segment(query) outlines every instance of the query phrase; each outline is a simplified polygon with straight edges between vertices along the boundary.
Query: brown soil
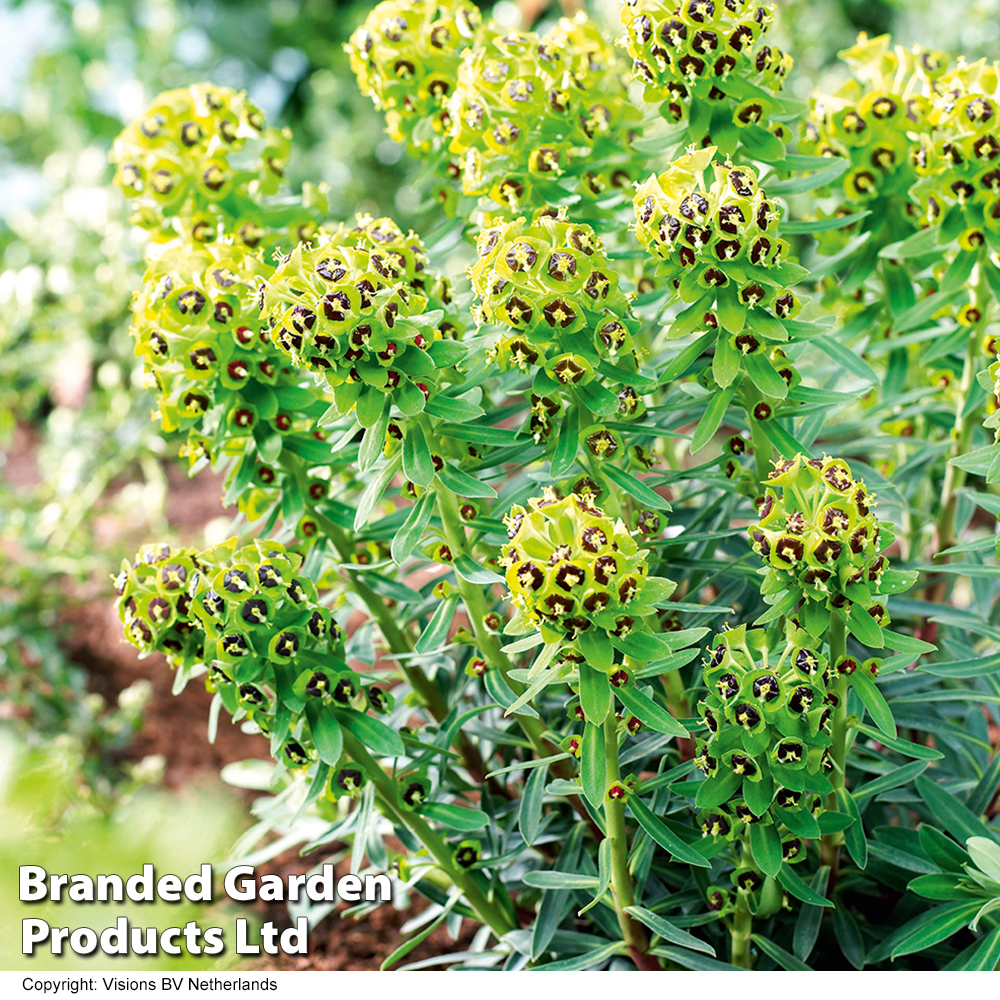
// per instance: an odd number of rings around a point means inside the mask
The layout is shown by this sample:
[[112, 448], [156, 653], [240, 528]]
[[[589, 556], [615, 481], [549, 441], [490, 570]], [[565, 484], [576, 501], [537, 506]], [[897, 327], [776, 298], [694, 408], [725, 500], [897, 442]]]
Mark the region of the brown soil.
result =
[[[171, 788], [216, 781], [223, 765], [248, 758], [270, 759], [266, 739], [248, 735], [222, 718], [214, 745], [207, 741], [207, 722], [211, 696], [197, 680], [175, 697], [171, 692], [173, 675], [160, 655], [140, 660], [135, 649], [123, 640], [109, 581], [95, 580], [65, 586], [65, 603], [58, 624], [65, 637], [62, 644], [72, 660], [90, 673], [90, 688], [112, 703], [119, 693], [142, 677], [151, 681], [153, 692], [145, 712], [142, 728], [119, 758], [120, 762], [137, 762], [154, 753], [165, 758], [164, 784]], [[400, 927], [427, 904], [414, 894], [415, 905], [403, 912], [387, 904], [358, 920], [338, 918], [347, 905], [342, 903], [310, 933], [308, 956], [269, 956], [247, 966], [255, 970], [376, 970], [401, 942]], [[192, 480], [174, 463], [163, 464], [170, 485], [165, 510], [172, 533], [181, 541], [199, 543], [204, 526], [214, 518], [233, 516], [221, 503], [221, 478], [205, 471]], [[33, 456], [38, 438], [22, 428], [9, 454], [5, 474], [13, 485], [26, 492], [38, 481]], [[294, 849], [257, 868], [258, 875], [276, 874], [282, 877], [307, 871], [344, 846], [336, 843], [302, 857]], [[442, 926], [403, 960], [405, 964], [468, 948], [476, 926], [466, 920], [459, 942], [452, 941]], [[284, 903], [255, 903], [259, 919], [273, 921], [280, 929], [291, 925]], [[99, 542], [127, 554], [136, 547], [112, 525], [100, 525]], [[338, 877], [348, 871], [349, 861], [336, 866]], [[258, 793], [246, 792], [243, 796], [249, 806]]]

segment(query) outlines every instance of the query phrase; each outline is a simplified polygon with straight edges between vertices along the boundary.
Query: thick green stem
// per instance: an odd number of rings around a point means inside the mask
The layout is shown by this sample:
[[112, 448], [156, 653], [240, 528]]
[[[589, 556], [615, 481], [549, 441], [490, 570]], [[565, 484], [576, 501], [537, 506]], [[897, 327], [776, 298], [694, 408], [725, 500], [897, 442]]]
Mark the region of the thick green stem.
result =
[[366, 775], [376, 787], [377, 800], [384, 811], [394, 823], [411, 831], [427, 849], [454, 885], [461, 890], [466, 899], [482, 920], [500, 937], [516, 928], [508, 914], [488, 898], [469, 873], [455, 863], [451, 849], [420, 815], [401, 807], [396, 784], [360, 741], [347, 730], [343, 729], [344, 746], [352, 759], [364, 769]]
[[[364, 603], [369, 613], [376, 622], [391, 652], [397, 656], [404, 656], [413, 651], [413, 645], [397, 624], [383, 600], [362, 578], [361, 573], [351, 573], [352, 590]], [[408, 682], [436, 721], [442, 721], [450, 714], [446, 699], [435, 683], [419, 668], [402, 659], [397, 662]], [[348, 536], [342, 528], [318, 512], [313, 511], [312, 515], [332, 542], [346, 566], [352, 551]], [[456, 745], [470, 774], [477, 780], [483, 780], [486, 770], [480, 752], [463, 732], [456, 736]]]
[[[748, 970], [752, 969], [752, 959], [751, 941], [753, 916], [750, 911], [747, 893], [737, 891], [734, 912], [730, 926], [731, 962], [734, 966]], [[746, 867], [751, 860], [746, 841], [740, 840], [740, 867]]]
[[[606, 797], [604, 811], [611, 856], [611, 887], [615, 909], [623, 938], [635, 962], [640, 969], [659, 968], [648, 954], [648, 939], [644, 929], [626, 910], [634, 904], [632, 878], [628, 866], [628, 843], [625, 822], [625, 799], [623, 794], [621, 798]], [[620, 781], [618, 726], [614, 713], [609, 713], [604, 723], [605, 757], [606, 776], [609, 790], [617, 786], [623, 791]]]
[[[966, 347], [966, 353], [956, 406], [956, 414], [952, 434], [952, 446], [949, 457], [954, 459], [968, 452], [976, 422], [965, 412], [969, 394], [975, 383], [977, 348], [983, 330], [978, 324], [971, 332]], [[935, 540], [935, 553], [941, 553], [955, 544], [955, 517], [959, 492], [966, 482], [967, 472], [950, 462], [946, 467], [941, 497], [941, 509], [936, 523]]]
[[[832, 693], [836, 696], [837, 702], [831, 722], [831, 733], [832, 737], [831, 754], [833, 765], [829, 778], [835, 790], [828, 795], [827, 808], [837, 812], [837, 791], [845, 786], [847, 739], [847, 677], [838, 673], [834, 677]], [[827, 893], [832, 896], [838, 873], [840, 849], [843, 839], [841, 832], [823, 835], [821, 850], [822, 862], [830, 867], [830, 876]], [[835, 668], [836, 664], [846, 653], [846, 633], [845, 620], [839, 612], [833, 612], [828, 635], [831, 669]]]
[[742, 393], [752, 440], [757, 478], [759, 484], [763, 484], [771, 470], [771, 463], [773, 455], [773, 448], [770, 440], [764, 431], [762, 422], [755, 417], [755, 409], [758, 404], [764, 404], [763, 397], [751, 381], [746, 377]]
[[[515, 694], [520, 695], [524, 690], [522, 685], [509, 676], [514, 666], [503, 651], [500, 635], [486, 628], [485, 620], [488, 610], [483, 590], [480, 586], [463, 579], [456, 573], [456, 583], [466, 608], [470, 625], [479, 650], [491, 669], [497, 669]], [[446, 540], [454, 554], [470, 554], [467, 536], [461, 520], [456, 494], [440, 486], [437, 493], [437, 504]], [[540, 719], [522, 714], [518, 716], [518, 722], [537, 755], [543, 757], [558, 754], [558, 746], [546, 737], [546, 728]], [[576, 776], [574, 768], [564, 759], [549, 765], [550, 774], [566, 780], [574, 780]], [[586, 820], [599, 840], [601, 835], [578, 796], [568, 796], [570, 803], [580, 816]]]

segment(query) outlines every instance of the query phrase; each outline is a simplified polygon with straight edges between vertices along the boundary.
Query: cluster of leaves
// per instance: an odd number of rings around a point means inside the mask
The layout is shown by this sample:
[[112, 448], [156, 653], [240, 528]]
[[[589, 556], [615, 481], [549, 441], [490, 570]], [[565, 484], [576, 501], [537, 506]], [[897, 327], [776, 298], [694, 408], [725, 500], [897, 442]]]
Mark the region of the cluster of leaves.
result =
[[[292, 817], [337, 815], [306, 847], [353, 835], [353, 859], [388, 868], [435, 904], [434, 922], [471, 915], [485, 928], [459, 963], [510, 968], [875, 966], [913, 954], [949, 967], [987, 967], [998, 941], [990, 868], [977, 837], [995, 844], [1000, 761], [988, 729], [997, 705], [993, 567], [973, 510], [1000, 511], [987, 483], [994, 445], [973, 449], [987, 415], [979, 352], [996, 314], [990, 238], [971, 240], [972, 200], [947, 202], [940, 222], [906, 236], [891, 228], [909, 212], [828, 209], [826, 191], [853, 166], [849, 155], [816, 155], [785, 150], [799, 130], [795, 104], [760, 86], [781, 80], [788, 59], [760, 42], [772, 14], [750, 5], [694, 0], [681, 9], [645, 15], [672, 50], [655, 54], [657, 73], [691, 104], [631, 147], [662, 171], [593, 214], [575, 186], [466, 190], [481, 202], [427, 243], [388, 220], [361, 219], [353, 230], [328, 222], [310, 190], [298, 201], [251, 173], [230, 201], [196, 183], [145, 215], [120, 144], [117, 177], [155, 239], [133, 329], [175, 425], [191, 420], [258, 540], [195, 553], [149, 545], [117, 580], [126, 635], [144, 652], [165, 651], [183, 682], [204, 676], [216, 705], [270, 735], [281, 781], [304, 788]], [[594, 28], [580, 17], [543, 40], [475, 24], [462, 5], [381, 3], [351, 42], [361, 82], [387, 110], [388, 124], [435, 170], [462, 133], [455, 113], [466, 87], [495, 86], [480, 102], [510, 146], [530, 130], [504, 101], [530, 104], [532, 130], [559, 127], [561, 111], [542, 102], [549, 57], [579, 84], [606, 69]], [[690, 45], [710, 48], [746, 36], [752, 60], [731, 58], [711, 85], [692, 72]], [[470, 243], [469, 291], [431, 266], [461, 239]], [[966, 110], [996, 78], [986, 66], [957, 75]], [[269, 236], [255, 249], [240, 232], [251, 215]], [[626, 262], [649, 257], [652, 288], [641, 286]], [[641, 3], [625, 9], [633, 43], [642, 40]], [[962, 298], [980, 311], [969, 325], [947, 307]], [[206, 399], [188, 414], [169, 400], [197, 391]], [[926, 377], [929, 361], [945, 372], [959, 357], [960, 378]], [[218, 224], [196, 236], [190, 221], [211, 211]], [[497, 169], [514, 170], [493, 131]], [[969, 130], [942, 107], [940, 129]], [[186, 121], [177, 121], [175, 153], [183, 158]], [[921, 206], [919, 184], [894, 196]], [[921, 892], [946, 901], [927, 914]]]

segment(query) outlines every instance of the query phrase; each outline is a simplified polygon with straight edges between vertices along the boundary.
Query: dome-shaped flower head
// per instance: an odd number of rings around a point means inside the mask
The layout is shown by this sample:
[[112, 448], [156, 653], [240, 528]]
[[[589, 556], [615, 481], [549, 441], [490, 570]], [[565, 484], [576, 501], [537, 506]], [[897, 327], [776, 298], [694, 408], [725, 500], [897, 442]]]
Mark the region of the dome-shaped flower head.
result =
[[915, 167], [925, 156], [922, 142], [916, 136], [928, 127], [930, 105], [927, 95], [937, 68], [944, 65], [938, 54], [916, 47], [910, 52], [899, 47], [891, 48], [889, 35], [869, 39], [863, 32], [855, 45], [838, 53], [851, 70], [854, 77], [831, 95], [816, 92], [811, 99], [809, 113], [803, 123], [799, 146], [801, 153], [849, 159], [850, 166], [841, 183], [851, 212], [870, 207], [880, 226], [887, 222], [885, 242], [905, 237], [918, 221], [918, 210], [906, 194], [917, 178]]
[[191, 239], [206, 242], [230, 228], [232, 209], [245, 210], [261, 195], [275, 192], [281, 182], [290, 149], [290, 132], [266, 129], [263, 115], [242, 93], [206, 84], [163, 92], [141, 117], [116, 138], [109, 158], [116, 168], [115, 183], [140, 209], [133, 220], [149, 229], [170, 228], [174, 219]]
[[924, 221], [931, 224], [941, 221], [948, 210], [957, 205], [965, 221], [958, 239], [963, 249], [986, 248], [985, 226], [994, 233], [1000, 229], [1000, 65], [981, 60], [968, 65], [961, 59], [956, 66], [932, 82], [929, 117], [931, 129], [923, 137], [915, 168], [922, 177], [912, 190], [924, 209]]
[[532, 221], [521, 219], [484, 228], [477, 237], [478, 258], [469, 271], [477, 298], [479, 320], [510, 328], [514, 335], [501, 341], [497, 354], [502, 365], [513, 367], [546, 366], [555, 379], [564, 384], [588, 380], [601, 358], [614, 359], [618, 365], [628, 361], [633, 351], [632, 329], [634, 325], [626, 296], [620, 289], [618, 275], [610, 263], [600, 239], [590, 226], [569, 221], [564, 211], [545, 210], [537, 213]]
[[[226, 447], [242, 455], [228, 473], [232, 482], [245, 462], [253, 462], [255, 473], [237, 502], [252, 522], [262, 515], [279, 495], [286, 472], [259, 459], [255, 451], [242, 448], [251, 437], [259, 443], [269, 436], [278, 436], [297, 453], [308, 457], [311, 472], [333, 462], [318, 443], [323, 437], [317, 422], [331, 401], [272, 344], [268, 329], [260, 320], [256, 300], [259, 284], [274, 270], [243, 247], [222, 241], [204, 246], [184, 244], [171, 248], [151, 262], [132, 306], [136, 353], [141, 356], [158, 389], [158, 416], [165, 432], [188, 431], [185, 451], [193, 467], [211, 461]], [[326, 480], [312, 479], [302, 487], [306, 504], [327, 498]], [[310, 390], [304, 401], [300, 389]]]
[[778, 461], [766, 480], [766, 490], [758, 511], [759, 521], [747, 529], [755, 552], [764, 560], [768, 568], [763, 591], [772, 603], [794, 594], [787, 613], [812, 635], [822, 635], [832, 611], [847, 617], [853, 604], [868, 612], [879, 626], [889, 623], [883, 595], [898, 589], [897, 573], [886, 577], [890, 564], [883, 551], [891, 542], [891, 534], [874, 515], [875, 499], [862, 482], [854, 478], [846, 461], [836, 458], [815, 459], [799, 456]]
[[[786, 142], [791, 138], [783, 124], [769, 122], [771, 115], [779, 113], [779, 104], [767, 99], [766, 92], [779, 92], [793, 60], [779, 48], [769, 43], [766, 37], [774, 19], [774, 8], [761, 6], [750, 0], [635, 0], [624, 0], [620, 16], [626, 29], [625, 45], [633, 64], [634, 78], [644, 84], [646, 100], [663, 104], [662, 113], [673, 123], [696, 121], [707, 123], [724, 101], [735, 130], [734, 141], [741, 130], [767, 129]], [[699, 144], [704, 140], [703, 134], [690, 137]]]
[[574, 19], [562, 19], [546, 35], [493, 28], [474, 49], [468, 51], [459, 72], [459, 83], [450, 105], [452, 124], [450, 151], [458, 157], [464, 193], [490, 198], [503, 214], [517, 213], [529, 204], [556, 203], [567, 196], [575, 178], [579, 195], [588, 200], [629, 188], [634, 172], [630, 142], [639, 117], [628, 101], [619, 55], [582, 13]]
[[404, 235], [391, 220], [361, 220], [357, 228], [322, 236], [315, 245], [303, 243], [287, 256], [261, 288], [259, 301], [273, 341], [297, 367], [322, 375], [334, 389], [334, 400], [342, 414], [356, 408], [366, 427], [376, 420], [388, 396], [408, 415], [421, 411], [437, 385], [437, 369], [451, 363], [434, 349], [436, 343], [455, 330], [439, 311], [429, 311], [428, 294], [435, 295], [442, 304], [451, 297], [445, 282], [426, 271], [426, 253], [415, 234]]
[[385, 112], [388, 133], [395, 141], [407, 141], [420, 148], [427, 148], [433, 136], [447, 133], [451, 123], [447, 103], [455, 88], [458, 69], [463, 51], [472, 43], [482, 18], [478, 8], [467, 0], [386, 0], [376, 5], [345, 46], [361, 92], [371, 98], [378, 109]]
[[204, 661], [204, 636], [196, 624], [189, 592], [192, 581], [200, 569], [196, 551], [186, 548], [174, 548], [167, 544], [153, 543], [142, 547], [133, 562], [123, 561], [121, 569], [113, 580], [117, 598], [115, 606], [124, 627], [125, 638], [140, 650], [142, 657], [154, 652], [164, 653], [172, 667], [187, 666]]
[[[712, 162], [714, 147], [688, 152], [658, 176], [652, 176], [637, 187], [634, 199], [636, 237], [650, 255], [660, 260], [658, 270], [674, 287], [678, 300], [690, 304], [686, 314], [695, 318], [688, 328], [719, 329], [718, 357], [729, 356], [733, 362], [726, 370], [716, 368], [718, 384], [729, 385], [747, 356], [764, 354], [764, 349], [787, 340], [780, 322], [797, 314], [801, 303], [784, 283], [797, 280], [805, 272], [786, 261], [789, 245], [776, 235], [780, 214], [779, 206], [759, 187], [756, 172], [749, 166]], [[703, 174], [711, 166], [715, 180], [707, 186]]]
[[708, 692], [697, 708], [708, 732], [698, 740], [694, 762], [706, 777], [696, 798], [704, 837], [729, 840], [756, 824], [773, 827], [775, 839], [819, 836], [816, 816], [823, 810], [823, 798], [832, 788], [826, 775], [832, 707], [827, 695], [832, 676], [827, 660], [801, 630], [789, 629], [787, 637], [741, 626], [717, 634], [703, 663], [703, 682]]
[[629, 632], [635, 621], [629, 613], [637, 604], [648, 577], [644, 550], [640, 550], [624, 522], [612, 520], [586, 498], [574, 493], [560, 500], [551, 488], [545, 488], [542, 497], [530, 499], [528, 509], [515, 504], [504, 518], [510, 542], [502, 549], [501, 564], [505, 567], [510, 599], [531, 624], [555, 641], [594, 628], [618, 634]]

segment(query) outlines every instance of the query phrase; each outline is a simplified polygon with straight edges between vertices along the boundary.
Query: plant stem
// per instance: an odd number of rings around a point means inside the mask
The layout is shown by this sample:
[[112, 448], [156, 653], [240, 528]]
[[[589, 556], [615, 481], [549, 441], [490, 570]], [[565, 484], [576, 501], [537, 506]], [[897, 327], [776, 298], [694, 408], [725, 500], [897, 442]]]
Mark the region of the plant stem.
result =
[[[354, 593], [362, 599], [369, 613], [376, 622], [391, 652], [398, 656], [412, 652], [413, 645], [396, 623], [381, 597], [356, 573], [351, 573], [351, 583]], [[399, 665], [405, 677], [435, 720], [441, 722], [448, 716], [449, 711], [446, 699], [438, 687], [420, 668], [400, 659]], [[456, 738], [456, 745], [471, 776], [478, 781], [483, 781], [486, 770], [481, 754], [465, 733], [460, 732]], [[313, 511], [312, 515], [330, 539], [342, 560], [349, 560], [352, 549], [347, 534], [342, 528], [320, 513]], [[495, 791], [500, 788], [491, 783]]]
[[764, 431], [762, 423], [754, 415], [754, 408], [758, 403], [763, 402], [763, 398], [759, 391], [750, 381], [749, 377], [745, 377], [742, 392], [747, 418], [751, 433], [758, 484], [763, 484], [771, 470], [771, 462], [773, 454], [773, 449], [770, 440]]
[[[950, 460], [959, 457], [968, 452], [976, 422], [965, 412], [970, 391], [975, 384], [977, 348], [985, 324], [981, 323], [972, 328], [967, 342], [965, 359], [959, 388], [954, 425], [952, 431], [952, 445], [949, 455]], [[934, 550], [940, 563], [948, 562], [948, 557], [939, 555], [955, 544], [955, 519], [959, 492], [966, 483], [967, 472], [950, 462], [946, 466], [941, 496], [941, 508], [935, 527]], [[930, 587], [928, 599], [937, 603], [943, 601], [947, 591], [947, 579], [942, 579]], [[980, 302], [988, 301], [980, 297]]]
[[469, 873], [454, 863], [451, 849], [418, 813], [404, 809], [400, 804], [396, 784], [360, 741], [347, 730], [343, 729], [344, 746], [354, 761], [362, 767], [368, 777], [375, 784], [378, 801], [385, 812], [393, 822], [412, 831], [431, 854], [456, 887], [462, 891], [469, 903], [483, 921], [500, 937], [516, 928], [509, 915], [488, 898]]
[[748, 970], [752, 968], [751, 936], [752, 932], [752, 916], [750, 912], [746, 893], [737, 893], [736, 907], [732, 922], [731, 933], [731, 963], [735, 966]]
[[[833, 692], [837, 698], [837, 704], [831, 721], [832, 739], [831, 752], [833, 767], [830, 777], [834, 790], [827, 797], [827, 809], [837, 811], [837, 790], [844, 788], [846, 773], [847, 728], [847, 677], [837, 673], [834, 680]], [[832, 897], [839, 869], [840, 846], [843, 841], [842, 832], [823, 835], [821, 849], [822, 862], [830, 867], [830, 875], [827, 894]], [[840, 612], [833, 612], [828, 635], [831, 671], [846, 652], [846, 630], [844, 618]]]
[[[509, 676], [513, 665], [502, 649], [500, 636], [487, 628], [484, 621], [488, 610], [482, 587], [463, 579], [455, 573], [456, 584], [464, 602], [478, 649], [491, 668], [498, 670], [517, 696], [524, 690], [522, 685]], [[441, 486], [437, 492], [437, 505], [447, 543], [455, 554], [470, 554], [467, 536], [461, 520], [456, 494]], [[558, 753], [558, 746], [546, 737], [546, 728], [540, 719], [519, 714], [518, 722], [539, 758]], [[577, 812], [591, 827], [596, 839], [600, 840], [602, 835], [578, 796], [568, 796], [570, 803]], [[554, 776], [568, 780], [576, 779], [575, 769], [564, 759], [549, 765], [549, 770]]]
[[[648, 954], [648, 939], [644, 929], [626, 910], [634, 901], [632, 877], [628, 867], [628, 843], [625, 822], [625, 799], [605, 798], [604, 811], [611, 856], [611, 887], [615, 909], [623, 938], [638, 968], [647, 970], [658, 968], [657, 964]], [[614, 712], [609, 712], [604, 723], [605, 765], [608, 788], [620, 782], [618, 725]]]

